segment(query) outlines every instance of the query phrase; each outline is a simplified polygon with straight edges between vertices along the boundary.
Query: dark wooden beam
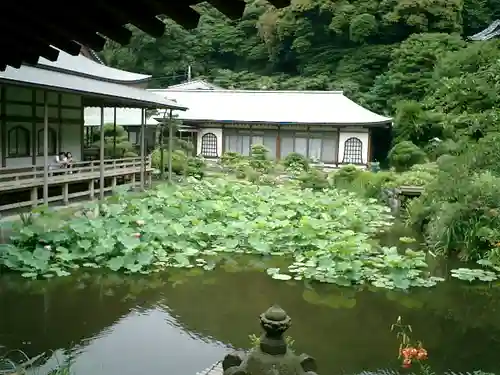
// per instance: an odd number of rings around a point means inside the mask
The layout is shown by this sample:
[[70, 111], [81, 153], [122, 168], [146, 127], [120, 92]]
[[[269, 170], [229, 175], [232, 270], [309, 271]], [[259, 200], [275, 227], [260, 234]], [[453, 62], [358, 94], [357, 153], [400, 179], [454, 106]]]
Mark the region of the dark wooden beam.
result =
[[228, 17], [233, 20], [235, 20], [241, 17], [243, 13], [246, 6], [245, 2], [240, 0], [233, 0], [229, 1], [225, 0], [206, 0], [208, 2]]
[[189, 6], [187, 6], [177, 3], [172, 2], [171, 4], [167, 4], [165, 1], [159, 0], [149, 0], [149, 2], [159, 15], [166, 15], [180, 25], [189, 30], [196, 28], [198, 25], [200, 17], [199, 13]]
[[274, 6], [279, 9], [282, 8], [289, 6], [291, 2], [289, 1], [291, 0], [268, 0], [268, 2], [272, 4]]
[[141, 12], [137, 12], [133, 2], [126, 2], [114, 0], [110, 0], [107, 2], [100, 1], [96, 3], [100, 9], [108, 13], [122, 25], [131, 23], [146, 33], [154, 37], [160, 37], [164, 34], [165, 28], [165, 24], [155, 16], [158, 14], [147, 2], [143, 2]]

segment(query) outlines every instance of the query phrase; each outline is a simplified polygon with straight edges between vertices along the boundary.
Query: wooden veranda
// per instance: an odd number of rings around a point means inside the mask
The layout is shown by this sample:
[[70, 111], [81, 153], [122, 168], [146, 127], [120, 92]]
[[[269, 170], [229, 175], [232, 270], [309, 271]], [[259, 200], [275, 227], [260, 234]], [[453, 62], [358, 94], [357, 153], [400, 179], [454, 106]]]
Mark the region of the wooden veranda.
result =
[[[102, 196], [106, 192], [113, 191], [119, 185], [126, 185], [131, 188], [135, 188], [138, 184], [137, 180], [144, 181], [145, 185], [150, 186], [152, 170], [150, 158], [146, 158], [143, 163], [140, 157], [134, 158], [110, 159], [103, 161], [104, 172], [101, 176], [101, 161], [75, 162], [71, 168], [49, 169], [49, 175], [47, 181], [47, 190], [51, 189], [57, 193], [47, 196], [47, 200], [40, 197], [44, 190], [44, 166], [37, 166], [21, 168], [0, 168], [0, 196], [10, 193], [18, 193], [24, 191], [30, 191], [29, 199], [11, 203], [4, 203], [0, 198], [0, 212], [27, 207], [35, 207], [40, 204], [59, 202], [67, 205], [71, 199], [87, 197], [89, 199], [94, 199], [96, 195]], [[87, 188], [74, 192], [70, 192], [70, 185], [78, 185], [85, 184]]]

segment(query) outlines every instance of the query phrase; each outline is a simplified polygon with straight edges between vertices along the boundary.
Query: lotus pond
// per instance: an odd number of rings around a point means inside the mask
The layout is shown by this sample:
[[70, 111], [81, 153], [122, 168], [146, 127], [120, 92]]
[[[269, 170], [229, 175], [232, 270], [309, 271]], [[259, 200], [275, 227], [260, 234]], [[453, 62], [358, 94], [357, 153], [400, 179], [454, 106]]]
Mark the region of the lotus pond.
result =
[[0, 347], [21, 349], [31, 356], [45, 352], [47, 361], [42, 367], [45, 371], [64, 359], [70, 361], [76, 375], [158, 373], [191, 375], [219, 360], [231, 348], [249, 348], [249, 335], [259, 332], [257, 316], [274, 302], [282, 305], [292, 317], [294, 325], [290, 331], [296, 349], [310, 353], [318, 359], [321, 373], [355, 373], [365, 370], [400, 366], [397, 358], [398, 342], [390, 327], [400, 314], [426, 345], [434, 371], [499, 371], [496, 359], [500, 344], [500, 326], [495, 309], [500, 301], [500, 283], [496, 281], [499, 270], [484, 262], [475, 270], [442, 262], [422, 250], [412, 234], [394, 232], [393, 220], [386, 207], [344, 191], [316, 191], [299, 189], [291, 183], [269, 186], [218, 179], [159, 187], [144, 194], [133, 195], [121, 192], [101, 206], [91, 205], [69, 217], [43, 210], [38, 218], [26, 217], [22, 224], [11, 228], [11, 241], [1, 246], [0, 259], [3, 274], [0, 279]]
[[[416, 288], [407, 293], [371, 287], [340, 287], [329, 284], [310, 284], [295, 280], [283, 281], [272, 280], [264, 271], [267, 267], [280, 267], [275, 259], [252, 258], [248, 261], [228, 256], [216, 270], [206, 271], [201, 268], [171, 270], [167, 273], [125, 276], [118, 273], [77, 272], [68, 277], [45, 280], [29, 280], [16, 275], [4, 276], [0, 282], [0, 343], [5, 349], [20, 348], [31, 356], [41, 353], [56, 353], [41, 368], [46, 369], [65, 359], [73, 361], [72, 370], [78, 375], [136, 375], [140, 373], [191, 375], [217, 361], [231, 348], [249, 348], [249, 335], [259, 333], [257, 316], [271, 304], [278, 302], [292, 315], [293, 325], [289, 332], [296, 349], [316, 356], [323, 374], [357, 373], [363, 370], [391, 367], [397, 369], [400, 363], [396, 358], [399, 343], [390, 328], [400, 314], [413, 327], [413, 331], [424, 343], [429, 353], [429, 362], [437, 373], [443, 370], [468, 371], [479, 369], [492, 372], [499, 370], [498, 355], [500, 348], [500, 322], [497, 309], [500, 302], [500, 284], [471, 284], [453, 279], [439, 284], [432, 289]], [[444, 276], [450, 272], [446, 265], [436, 264], [433, 271]]]

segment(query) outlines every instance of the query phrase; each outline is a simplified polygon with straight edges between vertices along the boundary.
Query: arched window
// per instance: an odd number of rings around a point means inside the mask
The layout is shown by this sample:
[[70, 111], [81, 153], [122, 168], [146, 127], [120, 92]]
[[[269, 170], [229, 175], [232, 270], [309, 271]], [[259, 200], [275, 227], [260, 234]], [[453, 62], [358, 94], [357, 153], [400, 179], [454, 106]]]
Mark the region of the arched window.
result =
[[346, 140], [344, 144], [344, 148], [343, 163], [358, 164], [363, 164], [362, 142], [359, 138], [355, 137], [351, 137]]
[[202, 136], [201, 143], [201, 155], [205, 157], [218, 157], [217, 146], [217, 137], [215, 134], [211, 133], [207, 133]]
[[21, 126], [16, 126], [8, 131], [8, 144], [7, 148], [9, 157], [24, 157], [30, 155], [30, 131], [25, 128]]
[[[48, 155], [56, 155], [57, 153], [57, 132], [53, 129], [49, 127], [48, 130]], [[44, 153], [44, 130], [40, 129], [37, 134], [37, 154], [39, 155], [43, 155]]]

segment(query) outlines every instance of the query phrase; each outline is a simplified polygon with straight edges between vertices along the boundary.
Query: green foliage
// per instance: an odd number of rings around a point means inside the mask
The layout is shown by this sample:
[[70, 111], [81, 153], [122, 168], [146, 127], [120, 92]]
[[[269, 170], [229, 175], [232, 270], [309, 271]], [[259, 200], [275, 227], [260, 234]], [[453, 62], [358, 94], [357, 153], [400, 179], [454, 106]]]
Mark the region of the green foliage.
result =
[[309, 168], [309, 162], [307, 158], [301, 154], [293, 152], [291, 153], [290, 153], [284, 158], [282, 162], [286, 169], [289, 169], [303, 171], [307, 171]]
[[69, 364], [66, 363], [60, 364], [55, 368], [49, 371], [40, 371], [39, 367], [46, 359], [45, 352], [34, 357], [30, 358], [27, 354], [20, 350], [11, 350], [4, 353], [0, 354], [0, 367], [2, 375], [26, 375], [30, 374], [41, 375], [70, 375], [73, 373]]
[[418, 199], [410, 203], [408, 208], [410, 224], [423, 228], [429, 245], [438, 252], [444, 254], [455, 253], [466, 259], [478, 259], [488, 255], [496, 253], [496, 245], [500, 240], [498, 216], [500, 193], [499, 188], [500, 170], [498, 166], [499, 144], [499, 135], [491, 134], [475, 144], [469, 144], [460, 155], [439, 161], [440, 167], [436, 179], [426, 187], [425, 193]]
[[261, 145], [252, 145], [249, 160], [249, 166], [259, 173], [269, 173], [273, 167], [274, 164], [272, 160], [269, 156], [269, 150], [265, 146]]
[[[113, 124], [104, 124], [104, 138], [105, 142], [104, 147], [104, 153], [106, 158], [115, 158], [136, 157], [138, 156], [133, 145], [128, 140], [128, 134], [122, 126], [116, 125], [116, 133], [115, 133]], [[92, 147], [96, 148], [100, 148], [100, 132], [93, 132]]]
[[[334, 190], [316, 191], [285, 183], [273, 187], [226, 179], [200, 180], [189, 179], [186, 183], [175, 185], [161, 185], [156, 189], [140, 195], [119, 195], [105, 205], [90, 204], [84, 214], [65, 221], [58, 220], [57, 214], [37, 219], [31, 224], [17, 228], [11, 244], [3, 245], [0, 254], [0, 263], [3, 268], [19, 271], [26, 277], [49, 277], [66, 275], [76, 268], [98, 267], [131, 273], [149, 273], [169, 267], [201, 267], [211, 270], [215, 265], [211, 256], [220, 253], [248, 253], [252, 254], [286, 256], [293, 262], [288, 271], [296, 277], [343, 285], [370, 283], [378, 287], [407, 289], [412, 286], [427, 286], [435, 284], [436, 279], [425, 276], [425, 253], [407, 250], [404, 254], [399, 254], [396, 249], [380, 247], [372, 237], [392, 223], [387, 208], [347, 192]], [[280, 273], [271, 268], [268, 272], [273, 275]]]
[[426, 158], [426, 153], [413, 143], [409, 141], [403, 141], [396, 144], [390, 151], [388, 157], [390, 165], [395, 168], [397, 172], [401, 172], [407, 170], [414, 165], [419, 163], [423, 163]]
[[327, 174], [321, 170], [316, 168], [311, 169], [306, 171], [301, 172], [297, 178], [300, 182], [300, 185], [302, 188], [316, 190], [322, 190], [331, 186], [327, 178]]
[[340, 168], [338, 171], [334, 172], [333, 179], [336, 186], [342, 187], [343, 185], [352, 183], [355, 179], [363, 173], [363, 171], [354, 165], [348, 165]]
[[222, 154], [220, 161], [223, 167], [227, 168], [229, 170], [234, 170], [238, 164], [240, 164], [244, 159], [244, 157], [240, 154], [236, 152], [226, 152]]
[[374, 15], [366, 13], [357, 16], [353, 18], [350, 24], [349, 32], [350, 40], [359, 43], [364, 42], [370, 37], [375, 36], [378, 30], [378, 23]]
[[[187, 156], [185, 152], [181, 150], [176, 150], [172, 152], [172, 171], [177, 174], [187, 176], [203, 177], [206, 164], [203, 158]], [[157, 148], [151, 153], [151, 159], [152, 167], [161, 171], [161, 150]], [[169, 150], [163, 150], [163, 166], [165, 171], [168, 171]]]
[[399, 101], [410, 100], [419, 101], [424, 98], [428, 91], [433, 85], [433, 77], [435, 65], [441, 55], [448, 51], [457, 51], [466, 45], [459, 35], [440, 33], [426, 33], [424, 34], [414, 34], [404, 41], [392, 52], [392, 60], [387, 71], [377, 77], [367, 97], [371, 107], [380, 111], [391, 111]]

